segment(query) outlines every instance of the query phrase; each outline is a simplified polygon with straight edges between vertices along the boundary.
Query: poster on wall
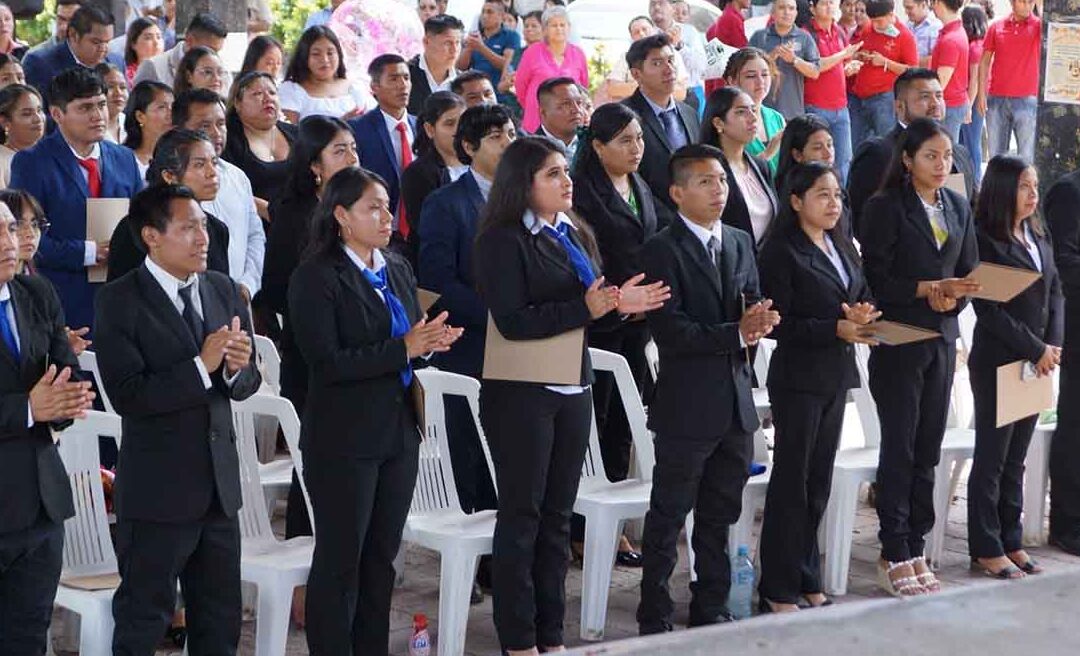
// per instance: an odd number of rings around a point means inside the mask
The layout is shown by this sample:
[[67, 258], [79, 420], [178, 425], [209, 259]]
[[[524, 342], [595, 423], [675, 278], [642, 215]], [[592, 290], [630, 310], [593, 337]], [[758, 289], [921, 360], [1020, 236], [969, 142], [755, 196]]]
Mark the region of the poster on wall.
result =
[[1080, 24], [1047, 22], [1046, 62], [1044, 96], [1044, 101], [1056, 103], [1080, 104]]

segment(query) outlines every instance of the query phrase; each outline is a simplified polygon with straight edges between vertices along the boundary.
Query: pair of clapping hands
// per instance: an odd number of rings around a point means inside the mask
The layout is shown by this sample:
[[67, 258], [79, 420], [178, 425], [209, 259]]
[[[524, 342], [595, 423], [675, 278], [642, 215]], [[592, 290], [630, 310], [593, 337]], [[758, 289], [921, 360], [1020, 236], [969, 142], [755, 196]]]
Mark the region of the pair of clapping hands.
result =
[[207, 371], [211, 373], [217, 371], [224, 363], [226, 375], [231, 376], [237, 373], [250, 362], [252, 351], [252, 342], [248, 333], [241, 327], [240, 318], [234, 315], [229, 326], [224, 326], [206, 336], [199, 356], [205, 366]]
[[670, 287], [659, 281], [648, 284], [642, 284], [646, 274], [640, 273], [628, 279], [622, 286], [605, 285], [605, 278], [601, 275], [585, 291], [585, 302], [593, 319], [599, 319], [615, 309], [624, 315], [634, 315], [658, 309], [670, 298]]

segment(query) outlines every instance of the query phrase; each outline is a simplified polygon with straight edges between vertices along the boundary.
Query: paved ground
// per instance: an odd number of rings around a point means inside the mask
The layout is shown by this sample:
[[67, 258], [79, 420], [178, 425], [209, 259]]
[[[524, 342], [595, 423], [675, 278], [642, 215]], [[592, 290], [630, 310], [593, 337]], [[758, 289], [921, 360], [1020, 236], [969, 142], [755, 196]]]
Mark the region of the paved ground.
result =
[[[409, 548], [406, 554], [406, 575], [404, 584], [395, 594], [392, 618], [392, 653], [406, 655], [412, 615], [421, 611], [429, 616], [437, 640], [438, 574], [438, 555], [418, 548]], [[855, 604], [885, 597], [875, 582], [875, 561], [878, 553], [876, 515], [864, 502], [859, 512], [852, 553], [851, 576], [847, 595], [837, 600], [839, 604]], [[939, 574], [947, 589], [996, 583], [987, 577], [969, 571], [966, 540], [965, 488], [961, 486], [958, 498], [951, 508], [946, 553]], [[630, 569], [616, 568], [612, 582], [605, 640], [610, 641], [636, 636], [637, 632], [634, 613], [638, 599], [639, 571]], [[491, 656], [499, 653], [492, 620], [492, 602], [488, 599], [471, 609], [468, 629], [466, 653], [472, 656]], [[569, 646], [584, 644], [578, 638], [578, 619], [580, 611], [580, 568], [572, 567], [567, 581], [568, 603], [566, 630]], [[1053, 548], [1043, 547], [1030, 550], [1051, 571], [1074, 569], [1080, 572], [1080, 558], [1071, 557]], [[686, 622], [688, 567], [684, 551], [672, 585], [680, 609], [675, 622]], [[289, 635], [287, 656], [307, 655], [303, 631], [292, 630]], [[246, 656], [254, 653], [254, 620], [245, 621], [240, 653]], [[173, 652], [161, 650], [157, 656], [172, 656]]]

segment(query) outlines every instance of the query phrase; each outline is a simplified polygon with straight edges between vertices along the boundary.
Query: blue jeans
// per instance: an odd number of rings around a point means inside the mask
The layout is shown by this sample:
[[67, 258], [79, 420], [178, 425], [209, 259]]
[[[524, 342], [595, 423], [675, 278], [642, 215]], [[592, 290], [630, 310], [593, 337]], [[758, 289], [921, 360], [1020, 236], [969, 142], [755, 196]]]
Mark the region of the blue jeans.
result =
[[1014, 134], [1017, 142], [1017, 154], [1027, 162], [1033, 163], [1037, 107], [1037, 98], [1033, 96], [1015, 98], [1011, 97], [989, 96], [986, 119], [988, 132], [989, 158], [1008, 152], [1011, 138]]
[[963, 105], [956, 107], [946, 108], [945, 116], [943, 125], [949, 134], [954, 143], [958, 142], [960, 137], [960, 130], [967, 112], [967, 107]]
[[889, 91], [865, 99], [861, 99], [849, 93], [849, 105], [851, 129], [851, 142], [853, 147], [871, 138], [884, 136], [895, 127], [896, 121], [893, 92]]
[[828, 123], [833, 140], [835, 155], [835, 166], [841, 176], [841, 185], [845, 184], [852, 157], [851, 122], [849, 111], [846, 107], [838, 110], [831, 110], [823, 109], [810, 105], [806, 105], [806, 112], [819, 117]]
[[975, 186], [978, 187], [981, 181], [983, 157], [982, 146], [985, 116], [979, 113], [973, 106], [971, 123], [961, 125], [960, 132], [960, 143], [967, 148], [975, 165]]

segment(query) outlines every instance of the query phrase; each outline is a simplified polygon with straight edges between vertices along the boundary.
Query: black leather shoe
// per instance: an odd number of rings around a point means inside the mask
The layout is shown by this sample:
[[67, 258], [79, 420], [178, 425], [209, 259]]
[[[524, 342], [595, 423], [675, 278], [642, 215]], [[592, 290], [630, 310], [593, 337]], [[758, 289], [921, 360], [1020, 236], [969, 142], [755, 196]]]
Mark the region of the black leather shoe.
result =
[[1049, 543], [1067, 553], [1074, 556], [1080, 556], [1080, 536], [1060, 536], [1051, 534], [1049, 538]]
[[700, 617], [691, 615], [688, 622], [688, 628], [691, 628], [726, 623], [735, 621], [735, 617], [727, 610], [723, 610], [712, 616]]
[[669, 622], [661, 621], [662, 622], [655, 623], [639, 624], [639, 634], [640, 636], [659, 634], [673, 631], [673, 626]]
[[632, 550], [627, 551], [618, 551], [616, 557], [616, 564], [626, 567], [637, 568], [642, 567], [643, 561], [642, 553]]

